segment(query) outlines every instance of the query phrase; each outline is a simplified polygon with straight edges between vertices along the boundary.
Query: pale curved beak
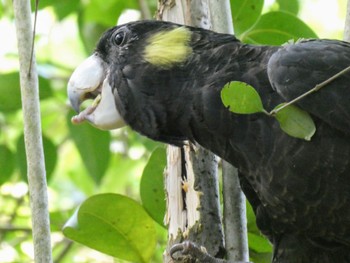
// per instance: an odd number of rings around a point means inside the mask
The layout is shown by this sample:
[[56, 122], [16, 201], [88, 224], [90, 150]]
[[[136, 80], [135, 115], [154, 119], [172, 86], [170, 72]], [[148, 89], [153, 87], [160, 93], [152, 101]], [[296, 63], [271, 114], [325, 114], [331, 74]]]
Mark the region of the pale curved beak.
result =
[[[125, 126], [125, 124], [116, 107], [112, 88], [108, 82], [108, 77], [106, 65], [96, 53], [85, 60], [73, 73], [68, 83], [67, 91], [70, 102], [73, 108], [78, 114], [71, 119], [74, 124], [79, 124], [86, 120], [96, 127], [105, 130], [116, 129]], [[94, 99], [93, 103], [84, 110], [80, 112], [80, 107], [82, 102], [90, 98]]]

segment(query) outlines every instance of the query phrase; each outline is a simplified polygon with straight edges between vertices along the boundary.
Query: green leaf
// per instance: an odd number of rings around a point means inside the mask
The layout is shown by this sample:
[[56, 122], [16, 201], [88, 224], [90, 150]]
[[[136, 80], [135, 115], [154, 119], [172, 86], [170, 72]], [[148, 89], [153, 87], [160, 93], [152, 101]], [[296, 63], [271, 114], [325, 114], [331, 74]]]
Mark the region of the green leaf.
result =
[[8, 181], [12, 174], [14, 170], [15, 166], [15, 156], [13, 152], [7, 147], [4, 145], [0, 145], [0, 168], [1, 166], [0, 173], [0, 185], [1, 185], [7, 181]]
[[[276, 113], [276, 118], [279, 123], [282, 130], [291, 136], [309, 141], [314, 134], [316, 130], [315, 125], [310, 115], [305, 111], [293, 105], [289, 105]], [[279, 104], [275, 109], [281, 108], [280, 107], [285, 104]]]
[[99, 130], [86, 123], [79, 125], [73, 125], [71, 122], [71, 118], [72, 114], [68, 114], [68, 121], [67, 119], [70, 135], [77, 147], [83, 162], [89, 173], [96, 183], [100, 183], [108, 167], [110, 156], [110, 145], [111, 137], [109, 132]]
[[275, 1], [277, 2], [279, 6], [279, 10], [282, 11], [288, 12], [294, 15], [297, 15], [299, 11], [299, 0], [279, 0]]
[[236, 36], [240, 36], [241, 34], [247, 30], [256, 23], [261, 14], [264, 3], [264, 1], [262, 0], [231, 0], [232, 20], [233, 18], [234, 31]]
[[54, 10], [59, 20], [62, 20], [70, 14], [74, 12], [75, 13], [79, 9], [80, 5], [80, 0], [62, 0], [58, 1], [54, 0], [51, 0], [54, 8]]
[[134, 262], [149, 262], [154, 252], [156, 243], [156, 233], [155, 226], [153, 221], [139, 204], [130, 198], [116, 194], [99, 194], [91, 197], [84, 202], [66, 224], [63, 229], [64, 235], [69, 238], [84, 245], [117, 258]]
[[259, 95], [254, 88], [246, 83], [238, 81], [232, 81], [224, 86], [221, 92], [221, 98], [224, 105], [229, 108], [230, 111], [235, 113], [242, 114], [250, 114], [260, 112], [265, 112]]
[[[57, 159], [57, 148], [53, 142], [47, 137], [43, 134], [43, 146], [44, 150], [45, 164], [47, 180], [49, 181], [54, 170], [56, 165]], [[21, 178], [25, 181], [27, 181], [27, 163], [25, 149], [24, 138], [24, 134], [23, 134], [18, 138], [17, 143], [17, 154], [16, 154], [18, 166], [20, 170]]]
[[90, 22], [85, 22], [83, 18], [83, 13], [79, 13], [78, 16], [78, 20], [79, 32], [85, 49], [88, 54], [92, 53], [96, 46], [96, 44], [101, 36], [109, 27], [98, 23]]
[[265, 253], [272, 252], [272, 247], [271, 245], [266, 238], [260, 235], [255, 234], [251, 233], [248, 233], [249, 248], [259, 253]]
[[256, 224], [256, 217], [253, 209], [249, 202], [246, 202], [246, 212], [247, 222], [248, 232], [256, 234], [260, 234], [260, 230], [258, 228]]
[[289, 13], [278, 11], [276, 12], [270, 12], [265, 14], [261, 16], [259, 21], [248, 31], [241, 36], [241, 40], [248, 43], [259, 44], [280, 45], [290, 40], [297, 40], [301, 38], [317, 38], [317, 35], [305, 23], [295, 16]]
[[[107, 0], [103, 1], [97, 0], [93, 0], [86, 3], [84, 10], [84, 20], [87, 22], [93, 22], [101, 24], [107, 26], [114, 26], [117, 22], [118, 18], [125, 9], [138, 9], [138, 4], [136, 0], [127, 1], [121, 0]], [[110, 11], [113, 10], [113, 12]]]
[[165, 201], [164, 184], [164, 180], [163, 175], [166, 164], [166, 153], [164, 148], [156, 148], [153, 152], [143, 172], [141, 180], [140, 189], [140, 193], [142, 202], [144, 207], [149, 214], [156, 222], [162, 226], [165, 224], [163, 222], [165, 213], [166, 205]]
[[[39, 4], [38, 8], [41, 9], [48, 7], [53, 7], [54, 10], [59, 20], [63, 19], [71, 13], [76, 12], [79, 8], [80, 1], [78, 0], [59, 0], [61, 1], [53, 0], [47, 0], [43, 1], [40, 1]], [[35, 1], [31, 1], [32, 5], [32, 10], [35, 10]]]
[[[13, 72], [6, 74], [2, 74], [0, 80], [0, 111], [7, 112], [15, 111], [16, 110], [21, 109], [21, 100], [19, 76], [19, 72]], [[44, 99], [48, 97], [52, 96], [52, 91], [50, 83], [46, 78], [39, 77], [39, 89], [40, 99]]]

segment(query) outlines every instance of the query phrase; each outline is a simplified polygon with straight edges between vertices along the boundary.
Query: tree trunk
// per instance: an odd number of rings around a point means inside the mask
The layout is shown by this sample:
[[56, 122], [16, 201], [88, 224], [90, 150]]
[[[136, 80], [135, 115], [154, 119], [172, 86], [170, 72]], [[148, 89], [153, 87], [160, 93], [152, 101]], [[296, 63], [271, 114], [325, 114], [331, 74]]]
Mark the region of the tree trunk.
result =
[[[168, 250], [175, 244], [188, 239], [205, 248], [210, 255], [220, 258], [224, 257], [224, 249], [219, 194], [217, 167], [217, 159], [213, 154], [198, 146], [192, 145], [187, 145], [182, 149], [170, 146], [168, 148], [168, 166], [165, 178], [167, 197], [167, 208], [166, 223], [168, 227], [168, 249], [163, 262], [172, 262]], [[205, 0], [172, 0], [160, 0], [158, 8], [158, 19], [209, 29], [224, 33], [233, 33], [233, 29], [229, 1]], [[224, 204], [225, 208], [225, 226], [227, 253], [227, 260], [237, 260], [248, 261], [248, 252], [245, 207], [245, 199], [240, 189], [238, 182], [237, 172], [230, 164], [226, 163], [224, 171], [224, 195], [231, 195]]]
[[[224, 244], [220, 209], [218, 180], [217, 167], [217, 159], [213, 154], [198, 146], [189, 144], [180, 149], [176, 147], [169, 146], [168, 151], [168, 166], [166, 180], [166, 190], [168, 197], [168, 209], [166, 219], [169, 230], [168, 248], [163, 262], [173, 262], [169, 254], [169, 249], [175, 244], [186, 240], [190, 240], [201, 246], [204, 246], [209, 254], [219, 258], [224, 256]], [[199, 27], [210, 28], [210, 19], [207, 1], [191, 1], [182, 0], [178, 1], [162, 1], [159, 3], [158, 16], [160, 19], [182, 24], [190, 25]], [[175, 199], [169, 197], [176, 193]]]
[[50, 227], [48, 207], [46, 176], [41, 131], [40, 113], [38, 83], [38, 76], [36, 71], [35, 56], [31, 56], [33, 39], [31, 18], [30, 1], [18, 0], [13, 0], [16, 27], [20, 68], [20, 80], [24, 128], [24, 132], [27, 163], [27, 171], [30, 199], [32, 218], [32, 225], [34, 248], [34, 254], [35, 262], [40, 263], [52, 263], [50, 233]]

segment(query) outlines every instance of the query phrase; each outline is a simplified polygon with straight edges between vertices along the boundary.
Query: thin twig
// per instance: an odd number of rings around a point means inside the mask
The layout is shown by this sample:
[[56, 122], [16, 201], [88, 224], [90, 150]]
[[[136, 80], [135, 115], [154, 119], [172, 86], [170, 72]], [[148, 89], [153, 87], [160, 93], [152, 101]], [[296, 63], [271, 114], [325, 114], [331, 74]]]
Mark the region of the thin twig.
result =
[[32, 61], [33, 63], [34, 47], [36, 31], [37, 16], [38, 10], [39, 0], [36, 0], [35, 12], [34, 21], [33, 34], [32, 38], [31, 53], [30, 62], [28, 72], [28, 77], [30, 77], [32, 64], [33, 64]]
[[[27, 172], [32, 220], [34, 255], [35, 262], [40, 263], [48, 263], [52, 262], [50, 227], [50, 223], [48, 207], [48, 198], [44, 154], [42, 144], [42, 133], [40, 115], [40, 106], [39, 97], [38, 76], [35, 61], [34, 48], [32, 54], [32, 59], [31, 61], [30, 46], [33, 40], [30, 1], [18, 0], [14, 0], [13, 3], [15, 19], [19, 59], [21, 95], [24, 125], [25, 145], [27, 161]], [[30, 68], [30, 73], [27, 72]]]
[[66, 239], [62, 242], [66, 243], [63, 245], [65, 245], [63, 250], [62, 250], [54, 261], [54, 263], [59, 263], [63, 260], [64, 260], [65, 257], [71, 249], [74, 243], [71, 241], [67, 239]]
[[272, 116], [276, 115], [279, 111], [299, 101], [309, 95], [315, 92], [328, 85], [328, 84], [336, 79], [341, 76], [350, 71], [350, 66], [348, 66], [348, 67], [342, 70], [328, 79], [316, 85], [310, 90], [306, 92], [294, 99], [286, 103], [282, 106], [269, 112], [269, 115]]
[[4, 233], [17, 231], [22, 232], [32, 232], [32, 229], [27, 227], [18, 227], [9, 225], [9, 226], [0, 227], [0, 233], [3, 232], [4, 232]]
[[[24, 199], [24, 197], [23, 196], [17, 199], [16, 200], [16, 204], [12, 212], [9, 217], [9, 218], [5, 224], [5, 225], [10, 226], [11, 226], [16, 218], [17, 214], [17, 213], [19, 209], [23, 203]], [[7, 233], [6, 229], [9, 227], [0, 227], [0, 243], [2, 243], [2, 242], [5, 237]]]

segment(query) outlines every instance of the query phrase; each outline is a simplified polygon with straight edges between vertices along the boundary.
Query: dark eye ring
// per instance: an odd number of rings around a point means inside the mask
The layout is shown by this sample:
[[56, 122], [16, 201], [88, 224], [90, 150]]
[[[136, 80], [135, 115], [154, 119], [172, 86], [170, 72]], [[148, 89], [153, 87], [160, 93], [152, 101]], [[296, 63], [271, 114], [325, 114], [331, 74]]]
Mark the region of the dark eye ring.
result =
[[124, 32], [119, 32], [115, 34], [113, 40], [114, 44], [119, 46], [123, 44], [124, 40], [124, 36], [125, 36]]

